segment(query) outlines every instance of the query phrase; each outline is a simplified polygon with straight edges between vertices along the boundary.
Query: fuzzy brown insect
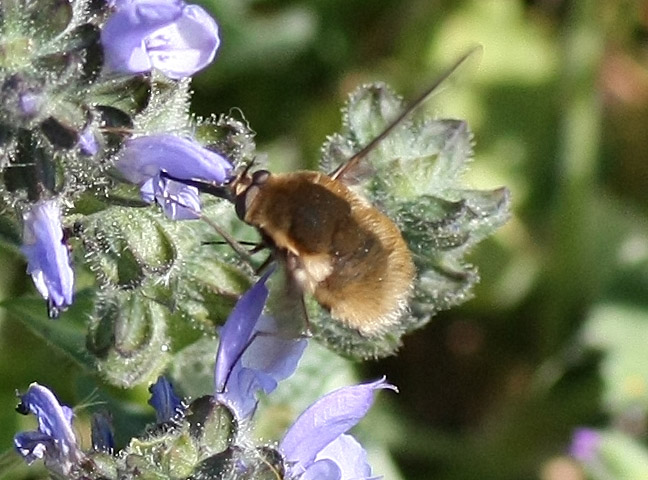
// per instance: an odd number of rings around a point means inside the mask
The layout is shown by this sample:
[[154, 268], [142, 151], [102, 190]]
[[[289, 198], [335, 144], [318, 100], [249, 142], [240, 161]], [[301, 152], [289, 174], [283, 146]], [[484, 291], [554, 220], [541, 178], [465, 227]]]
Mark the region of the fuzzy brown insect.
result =
[[[409, 248], [395, 223], [350, 187], [368, 170], [362, 166], [362, 159], [373, 149], [471, 55], [472, 51], [461, 58], [364, 148], [329, 174], [311, 171], [275, 174], [263, 169], [250, 174], [247, 167], [226, 186], [211, 185], [196, 181], [170, 178], [234, 202], [239, 218], [259, 231], [263, 244], [272, 250], [271, 259], [278, 260], [287, 270], [290, 283], [300, 292], [312, 295], [320, 305], [329, 311], [333, 319], [365, 336], [385, 334], [407, 310], [409, 300], [413, 293], [416, 270]], [[233, 245], [238, 252], [241, 246]]]
[[406, 307], [411, 294], [415, 271], [410, 252], [397, 227], [392, 221], [340, 181], [323, 173], [306, 171], [274, 175], [261, 169], [253, 174], [248, 185], [237, 182], [236, 212], [242, 220], [258, 229], [264, 240], [285, 265], [294, 281], [303, 292], [310, 294], [338, 320], [366, 335], [382, 332], [397, 321]]

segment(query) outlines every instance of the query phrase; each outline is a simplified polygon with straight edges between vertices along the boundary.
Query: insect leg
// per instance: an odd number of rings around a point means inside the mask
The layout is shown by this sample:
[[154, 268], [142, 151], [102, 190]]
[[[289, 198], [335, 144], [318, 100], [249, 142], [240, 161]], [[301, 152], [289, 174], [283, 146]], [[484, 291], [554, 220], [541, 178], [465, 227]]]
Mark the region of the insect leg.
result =
[[[254, 247], [253, 249], [255, 253], [261, 249], [258, 249], [259, 243], [257, 242], [253, 242], [241, 240], [237, 240], [237, 242], [241, 245]], [[227, 243], [223, 241], [205, 241], [207, 242], [202, 242], [202, 245], [222, 245]], [[251, 250], [250, 253], [254, 253]]]
[[200, 219], [204, 221], [214, 229], [224, 240], [248, 265], [252, 266], [252, 260], [250, 252], [247, 251], [244, 246], [240, 243], [218, 224], [207, 217], [201, 213], [196, 212]]
[[[261, 242], [251, 242], [247, 241], [237, 240], [237, 243], [244, 246], [248, 246], [253, 247], [247, 251], [251, 255], [253, 255], [269, 247]], [[202, 245], [224, 245], [228, 243], [225, 241], [209, 241], [205, 242], [202, 242]]]
[[272, 263], [274, 260], [274, 255], [269, 255], [264, 262], [255, 270], [255, 274], [259, 276], [263, 274], [268, 268]]
[[[199, 191], [210, 194], [217, 197], [225, 199], [231, 202], [233, 201], [232, 193], [227, 187], [190, 179], [181, 179], [173, 176], [162, 170], [159, 175], [164, 178], [197, 188]], [[252, 264], [251, 256], [243, 246], [216, 223], [199, 212], [194, 213], [198, 216], [215, 230], [225, 241], [244, 261], [250, 265]], [[176, 201], [179, 205], [187, 207]]]

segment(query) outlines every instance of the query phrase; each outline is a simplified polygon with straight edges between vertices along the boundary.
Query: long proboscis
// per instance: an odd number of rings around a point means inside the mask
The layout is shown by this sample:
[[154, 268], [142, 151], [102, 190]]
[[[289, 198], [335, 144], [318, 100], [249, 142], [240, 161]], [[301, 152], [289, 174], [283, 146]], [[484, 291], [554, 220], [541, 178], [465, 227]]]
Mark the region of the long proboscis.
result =
[[234, 201], [233, 195], [231, 191], [227, 186], [219, 185], [204, 181], [191, 179], [184, 179], [173, 176], [164, 170], [160, 172], [161, 177], [170, 180], [189, 186], [195, 187], [200, 191], [229, 201], [233, 203]]
[[412, 114], [415, 110], [425, 103], [432, 94], [450, 77], [470, 58], [479, 54], [482, 50], [482, 46], [477, 46], [472, 48], [462, 56], [451, 66], [445, 71], [425, 90], [377, 136], [348, 160], [331, 173], [331, 178], [336, 179], [342, 177], [347, 171], [351, 170], [382, 141], [391, 134], [394, 129], [400, 125], [402, 121]]

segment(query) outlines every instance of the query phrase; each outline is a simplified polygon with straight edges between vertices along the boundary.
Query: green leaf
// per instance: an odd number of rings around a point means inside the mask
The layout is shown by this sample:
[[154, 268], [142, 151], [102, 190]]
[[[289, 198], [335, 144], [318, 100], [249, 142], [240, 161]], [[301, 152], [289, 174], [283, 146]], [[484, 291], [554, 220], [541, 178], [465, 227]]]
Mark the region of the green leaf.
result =
[[87, 372], [95, 372], [94, 363], [91, 356], [87, 354], [85, 347], [86, 324], [88, 320], [88, 316], [92, 309], [93, 292], [85, 290], [76, 295], [73, 305], [57, 319], [49, 319], [45, 302], [42, 298], [29, 298], [25, 297], [6, 300], [0, 303], [1, 307], [11, 314], [9, 318], [20, 321], [39, 337], [60, 350], [72, 359]]

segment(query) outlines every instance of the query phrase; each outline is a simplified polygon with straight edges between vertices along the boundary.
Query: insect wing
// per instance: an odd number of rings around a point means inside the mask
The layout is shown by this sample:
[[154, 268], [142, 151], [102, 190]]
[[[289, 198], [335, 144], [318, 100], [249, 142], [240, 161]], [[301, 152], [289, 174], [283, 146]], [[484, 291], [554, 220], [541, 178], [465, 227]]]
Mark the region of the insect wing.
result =
[[306, 302], [303, 292], [297, 284], [290, 270], [288, 259], [280, 256], [275, 259], [278, 263], [278, 267], [268, 281], [268, 287], [270, 291], [266, 308], [270, 315], [279, 320], [277, 323], [280, 329], [280, 334], [288, 338], [302, 337], [309, 327], [309, 316], [305, 302]]
[[427, 321], [431, 314], [469, 299], [471, 289], [478, 279], [477, 270], [462, 258], [469, 249], [504, 223], [508, 217], [509, 197], [507, 189], [482, 191], [469, 189], [462, 184], [462, 175], [472, 158], [472, 135], [466, 123], [459, 120], [423, 118], [415, 121], [407, 116], [394, 125], [392, 120], [404, 111], [408, 111], [400, 98], [381, 83], [361, 87], [351, 95], [344, 111], [344, 131], [329, 138], [323, 149], [324, 164], [334, 164], [350, 151], [359, 151], [388, 128], [393, 129], [351, 168], [340, 167], [336, 170], [339, 180], [351, 185], [393, 220], [401, 231], [412, 253], [418, 272], [411, 309], [412, 318], [406, 319], [406, 330], [414, 329]]

